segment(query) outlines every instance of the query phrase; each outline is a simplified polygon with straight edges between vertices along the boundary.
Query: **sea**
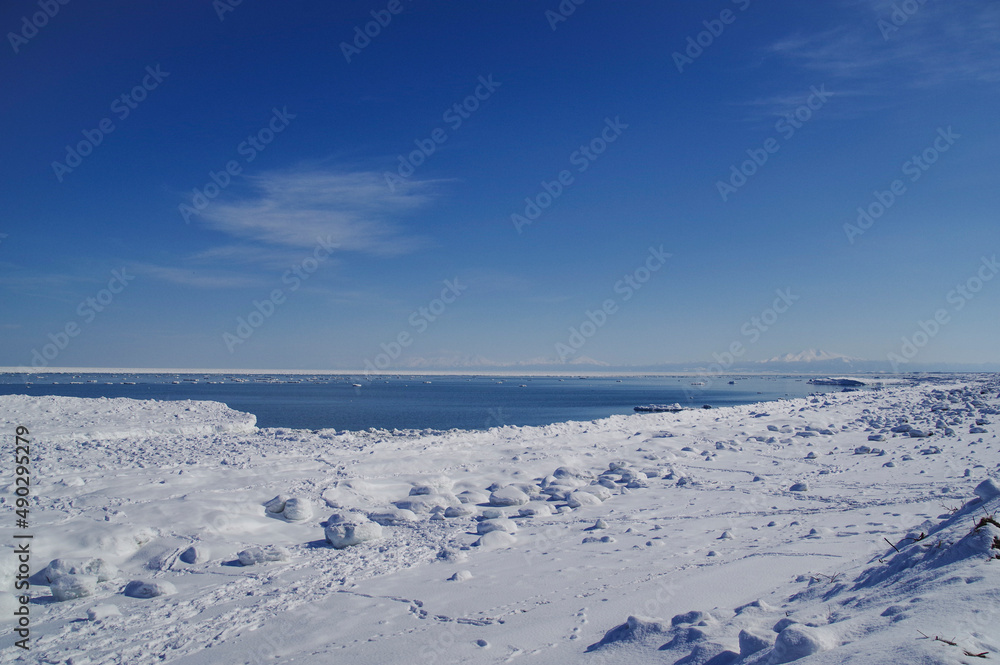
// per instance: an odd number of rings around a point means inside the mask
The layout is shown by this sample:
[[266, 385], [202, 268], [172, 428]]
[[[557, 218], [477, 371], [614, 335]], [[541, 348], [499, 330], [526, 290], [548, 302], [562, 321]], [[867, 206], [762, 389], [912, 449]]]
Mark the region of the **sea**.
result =
[[700, 378], [689, 376], [446, 376], [408, 375], [377, 376], [314, 374], [150, 374], [146, 373], [16, 374], [0, 374], [0, 394], [48, 395], [169, 400], [210, 400], [224, 403], [236, 410], [256, 414], [258, 427], [309, 429], [365, 430], [369, 429], [410, 430], [486, 429], [508, 425], [544, 425], [568, 421], [590, 421], [618, 414], [635, 414], [634, 406], [677, 403], [688, 408], [719, 407], [779, 400], [845, 390], [839, 387], [808, 384], [809, 376], [739, 376]]

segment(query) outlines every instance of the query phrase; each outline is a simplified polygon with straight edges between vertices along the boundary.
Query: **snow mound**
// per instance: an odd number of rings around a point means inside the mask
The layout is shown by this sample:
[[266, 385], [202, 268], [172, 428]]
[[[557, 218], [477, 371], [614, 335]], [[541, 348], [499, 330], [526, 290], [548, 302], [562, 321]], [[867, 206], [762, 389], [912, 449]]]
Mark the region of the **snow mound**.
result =
[[529, 498], [527, 494], [515, 486], [511, 485], [492, 492], [489, 498], [490, 505], [502, 507], [523, 505], [529, 502]]
[[51, 561], [41, 574], [44, 579], [51, 583], [61, 576], [72, 575], [81, 575], [94, 576], [98, 582], [104, 582], [113, 579], [119, 573], [116, 567], [101, 558], [59, 558]]
[[287, 521], [302, 521], [310, 519], [313, 515], [313, 510], [311, 502], [307, 498], [293, 497], [286, 501], [281, 513]]
[[[869, 565], [850, 568], [819, 576], [800, 576], [796, 581], [808, 585], [792, 595], [767, 602], [760, 600], [737, 607], [729, 619], [719, 620], [698, 610], [675, 616], [668, 627], [658, 620], [634, 619], [610, 630], [599, 643], [589, 646], [588, 651], [631, 642], [629, 662], [661, 660], [678, 665], [780, 665], [791, 662], [811, 662], [819, 653], [831, 652], [822, 663], [875, 662], [952, 662], [938, 652], [941, 643], [914, 641], [912, 635], [917, 629], [932, 634], [948, 630], [957, 633], [960, 646], [974, 653], [991, 652], [999, 646], [986, 637], [994, 632], [993, 611], [980, 611], [978, 631], [968, 626], [969, 618], [959, 619], [967, 607], [986, 608], [996, 601], [996, 583], [990, 583], [991, 562], [1000, 557], [1000, 527], [993, 516], [1000, 512], [1000, 497], [995, 480], [989, 479], [976, 486], [976, 497], [938, 523], [926, 522], [908, 533]], [[728, 646], [738, 644], [739, 654]]]
[[133, 580], [127, 584], [123, 592], [127, 596], [142, 599], [148, 599], [168, 595], [172, 595], [176, 593], [176, 587], [171, 583], [166, 581], [148, 582], [137, 580]]
[[518, 513], [520, 517], [526, 517], [547, 516], [552, 515], [553, 511], [550, 505], [546, 503], [537, 502], [533, 502], [523, 507], [519, 508]]
[[102, 620], [117, 616], [121, 616], [121, 612], [117, 606], [110, 604], [101, 604], [90, 608], [87, 612], [88, 621], [102, 621]]
[[488, 500], [488, 495], [478, 490], [466, 490], [461, 492], [457, 495], [457, 499], [463, 504], [477, 504], [486, 503]]
[[645, 642], [651, 639], [656, 640], [669, 633], [670, 627], [662, 620], [638, 616], [630, 615], [624, 623], [609, 630], [600, 641], [587, 647], [587, 652], [594, 651], [614, 644], [626, 642]]
[[357, 514], [334, 514], [329, 520], [325, 530], [325, 538], [335, 549], [342, 549], [363, 543], [380, 539], [382, 535], [382, 526], [363, 515]]
[[283, 494], [279, 494], [263, 504], [267, 513], [271, 513], [278, 514], [283, 512], [287, 501], [288, 501], [289, 497]]
[[256, 546], [248, 548], [239, 552], [237, 556], [241, 565], [246, 566], [250, 566], [272, 562], [287, 562], [290, 558], [290, 552], [284, 547], [273, 545], [268, 545], [264, 546]]
[[594, 478], [594, 474], [590, 471], [574, 466], [560, 466], [551, 474], [557, 479], [563, 480], [570, 479], [585, 481], [589, 481]]
[[454, 486], [454, 481], [448, 477], [441, 474], [436, 476], [422, 478], [422, 482], [414, 484], [409, 493], [412, 496], [428, 494], [450, 494]]
[[[416, 522], [417, 518], [416, 514], [412, 511], [404, 509], [394, 508], [369, 513], [368, 518], [372, 521], [382, 526], [389, 526], [409, 524]], [[460, 510], [457, 508], [450, 508], [448, 510]], [[448, 515], [446, 510], [445, 516], [449, 517], [454, 515]]]
[[780, 632], [776, 639], [768, 661], [769, 665], [779, 665], [803, 658], [833, 648], [836, 644], [834, 638], [823, 630], [798, 624], [793, 624]]
[[988, 478], [982, 482], [975, 488], [974, 493], [984, 502], [990, 501], [1000, 495], [1000, 484], [994, 478]]
[[450, 507], [456, 507], [461, 505], [461, 501], [454, 495], [450, 494], [428, 494], [412, 495], [404, 499], [393, 502], [393, 505], [397, 508], [410, 511], [417, 514], [424, 514], [431, 513], [438, 509], [442, 511]]
[[487, 533], [481, 536], [473, 545], [484, 550], [492, 550], [512, 547], [516, 542], [516, 537], [505, 531], [498, 530]]
[[600, 498], [591, 492], [581, 490], [579, 491], [575, 491], [567, 498], [566, 502], [569, 507], [575, 509], [585, 506], [600, 505], [602, 502]]
[[96, 591], [98, 580], [96, 576], [90, 575], [62, 574], [56, 577], [50, 582], [50, 589], [55, 600], [61, 602], [85, 597], [93, 595]]
[[477, 534], [484, 535], [496, 531], [501, 531], [507, 533], [515, 533], [517, 530], [517, 526], [512, 520], [505, 518], [486, 519], [477, 524]]
[[17, 425], [25, 422], [40, 423], [31, 429], [33, 437], [51, 442], [107, 440], [172, 435], [184, 436], [227, 433], [248, 434], [256, 432], [256, 415], [238, 412], [219, 402], [187, 400], [177, 401], [138, 400], [126, 398], [103, 398], [93, 399], [55, 396], [35, 397], [24, 395], [0, 396], [0, 425], [12, 430]]
[[190, 564], [198, 564], [207, 562], [210, 558], [210, 552], [208, 547], [204, 545], [199, 544], [190, 546], [183, 551], [178, 557], [182, 562]]
[[762, 631], [756, 631], [744, 629], [739, 632], [738, 636], [740, 652], [740, 656], [745, 658], [762, 650], [769, 648], [774, 644], [774, 638]]

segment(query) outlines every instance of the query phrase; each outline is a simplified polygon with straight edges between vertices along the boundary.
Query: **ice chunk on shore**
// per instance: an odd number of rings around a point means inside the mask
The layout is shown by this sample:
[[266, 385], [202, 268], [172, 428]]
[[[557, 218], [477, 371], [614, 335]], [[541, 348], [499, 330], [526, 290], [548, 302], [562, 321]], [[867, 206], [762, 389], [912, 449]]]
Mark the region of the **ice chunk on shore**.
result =
[[190, 546], [179, 555], [180, 560], [185, 563], [192, 564], [197, 564], [207, 562], [210, 557], [210, 553], [208, 547], [200, 544]]
[[644, 641], [648, 637], [658, 638], [658, 636], [668, 633], [670, 629], [666, 623], [658, 619], [638, 616], [629, 616], [626, 622], [608, 631], [599, 642], [589, 646], [586, 651], [590, 652], [615, 643]]
[[147, 599], [176, 593], [176, 587], [171, 583], [166, 581], [150, 582], [146, 582], [139, 580], [133, 580], [127, 584], [124, 590], [124, 595], [135, 598]]
[[477, 534], [482, 535], [495, 531], [502, 531], [508, 533], [512, 533], [516, 532], [517, 528], [516, 524], [512, 520], [505, 518], [498, 518], [481, 521], [477, 526]]
[[594, 505], [598, 505], [601, 503], [601, 499], [593, 493], [581, 490], [572, 493], [566, 501], [567, 505], [572, 508], [579, 508], [583, 506]]
[[286, 500], [282, 513], [285, 518], [290, 521], [301, 521], [309, 519], [313, 516], [313, 511], [311, 502], [305, 498], [294, 497]]
[[467, 490], [460, 492], [457, 496], [458, 500], [463, 504], [475, 504], [486, 503], [488, 500], [488, 496], [483, 492], [476, 490]]
[[443, 510], [449, 507], [461, 505], [460, 499], [451, 494], [422, 494], [420, 495], [412, 495], [404, 499], [393, 502], [393, 505], [398, 508], [411, 511], [416, 514], [429, 513], [433, 512], [435, 508], [441, 508]]
[[573, 466], [561, 466], [554, 471], [553, 475], [556, 479], [563, 480], [572, 479], [589, 481], [595, 476], [592, 472]]
[[518, 514], [522, 517], [547, 516], [552, 514], [552, 509], [548, 504], [539, 502], [533, 502], [519, 509]]
[[[417, 516], [413, 511], [397, 508], [392, 508], [384, 510], [372, 512], [368, 516], [371, 521], [383, 526], [388, 526], [413, 523], [417, 521]], [[445, 516], [448, 516], [446, 511]]]
[[243, 566], [250, 566], [270, 562], [284, 562], [290, 560], [290, 553], [286, 548], [273, 545], [268, 545], [263, 547], [257, 546], [248, 548], [237, 553], [238, 559]]
[[984, 502], [988, 501], [1000, 495], [1000, 484], [995, 479], [989, 478], [982, 482], [975, 488], [974, 493]]
[[504, 507], [509, 506], [518, 506], [523, 505], [529, 502], [529, 498], [527, 494], [514, 485], [509, 485], [490, 493], [489, 502], [492, 506]]
[[454, 485], [454, 481], [448, 477], [443, 475], [424, 479], [424, 482], [413, 485], [409, 493], [410, 496], [415, 496], [431, 494], [450, 494]]
[[829, 635], [821, 630], [800, 624], [792, 624], [779, 633], [777, 638], [774, 642], [774, 649], [771, 653], [770, 663], [777, 665], [784, 663], [789, 663], [800, 658], [831, 649], [834, 645]]
[[771, 646], [772, 642], [770, 637], [760, 632], [752, 631], [745, 629], [739, 632], [738, 638], [741, 657], [746, 657]]
[[104, 582], [116, 577], [118, 572], [116, 567], [101, 558], [59, 558], [51, 561], [46, 568], [42, 571], [42, 575], [45, 580], [51, 583], [57, 578], [64, 575], [91, 575], [96, 577], [97, 581]]
[[516, 538], [509, 533], [499, 530], [495, 530], [481, 536], [473, 545], [486, 550], [491, 550], [505, 548], [513, 546], [516, 542]]
[[96, 590], [98, 579], [95, 575], [91, 575], [63, 574], [58, 576], [50, 582], [50, 589], [55, 600], [61, 602], [89, 596], [93, 595]]
[[613, 494], [611, 490], [605, 486], [597, 484], [584, 487], [577, 491], [591, 493], [602, 501], [605, 501], [611, 498]]
[[280, 494], [264, 503], [265, 511], [269, 513], [281, 513], [284, 509], [287, 501], [289, 497], [283, 494]]
[[687, 624], [699, 624], [705, 622], [714, 621], [714, 618], [706, 612], [698, 610], [692, 610], [685, 613], [675, 615], [671, 620], [671, 625], [675, 626]]
[[769, 663], [775, 665], [791, 662], [810, 655], [831, 649], [834, 645], [832, 639], [825, 631], [799, 624], [792, 624], [782, 630], [777, 636]]
[[325, 530], [325, 538], [335, 549], [342, 549], [365, 542], [376, 540], [382, 538], [382, 529], [381, 525], [360, 514], [334, 514], [330, 519]]

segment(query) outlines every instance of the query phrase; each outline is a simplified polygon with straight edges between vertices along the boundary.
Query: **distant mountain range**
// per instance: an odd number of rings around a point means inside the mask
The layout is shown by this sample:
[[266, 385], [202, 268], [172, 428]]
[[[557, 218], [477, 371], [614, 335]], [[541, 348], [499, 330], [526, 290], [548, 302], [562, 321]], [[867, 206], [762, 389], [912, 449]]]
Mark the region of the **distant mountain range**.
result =
[[512, 369], [523, 368], [527, 369], [546, 368], [555, 369], [568, 366], [581, 366], [601, 368], [611, 367], [608, 363], [603, 362], [584, 356], [577, 357], [564, 363], [556, 359], [538, 358], [507, 363], [495, 361], [480, 355], [456, 354], [442, 356], [405, 358], [401, 359], [396, 367], [400, 369]]
[[827, 362], [835, 362], [848, 363], [865, 362], [863, 359], [846, 356], [821, 350], [810, 349], [796, 354], [790, 353], [781, 356], [777, 356], [764, 361], [759, 361], [762, 363], [804, 363]]
[[759, 371], [801, 372], [810, 373], [874, 372], [884, 372], [892, 370], [888, 361], [872, 361], [830, 352], [823, 350], [810, 349], [797, 353], [789, 353], [761, 361], [740, 363], [736, 366]]

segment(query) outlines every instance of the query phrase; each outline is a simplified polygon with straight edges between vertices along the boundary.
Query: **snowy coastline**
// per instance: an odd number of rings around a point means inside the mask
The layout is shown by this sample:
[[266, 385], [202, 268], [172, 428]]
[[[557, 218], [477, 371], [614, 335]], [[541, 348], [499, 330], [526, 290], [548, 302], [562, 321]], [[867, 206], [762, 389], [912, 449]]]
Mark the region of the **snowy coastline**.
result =
[[[963, 652], [999, 654], [1000, 561], [990, 561], [1000, 528], [975, 521], [999, 510], [998, 377], [963, 375], [906, 386], [742, 406], [482, 431], [411, 432], [257, 429], [253, 417], [216, 403], [0, 396], [4, 457], [12, 460], [14, 428], [25, 425], [32, 441], [32, 651], [23, 653], [8, 630], [0, 641], [0, 662], [185, 663], [339, 662], [470, 662], [623, 663], [846, 663], [982, 662]], [[41, 569], [56, 558], [103, 559], [115, 572], [82, 597], [57, 603]], [[378, 523], [378, 538], [338, 549], [330, 545], [331, 514], [362, 524]], [[9, 621], [15, 565], [10, 551], [0, 561], [3, 618]], [[152, 599], [122, 593], [134, 581], [168, 592]], [[296, 499], [283, 513], [263, 505], [276, 496]], [[12, 543], [13, 514], [0, 522], [0, 538]], [[4, 513], [13, 513], [13, 487], [5, 494]]]

